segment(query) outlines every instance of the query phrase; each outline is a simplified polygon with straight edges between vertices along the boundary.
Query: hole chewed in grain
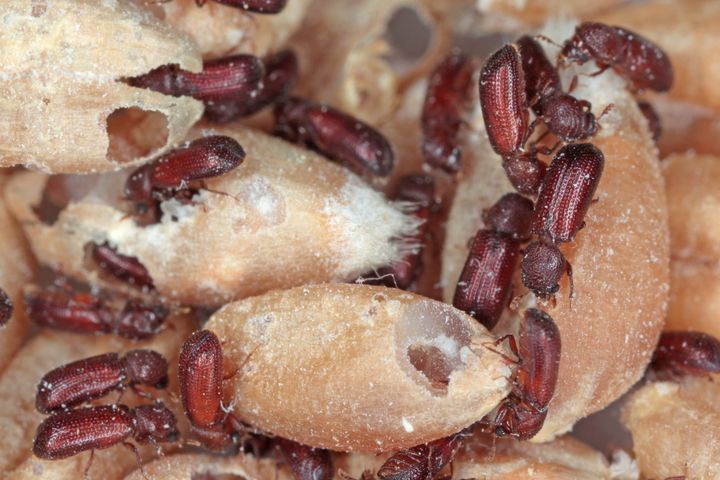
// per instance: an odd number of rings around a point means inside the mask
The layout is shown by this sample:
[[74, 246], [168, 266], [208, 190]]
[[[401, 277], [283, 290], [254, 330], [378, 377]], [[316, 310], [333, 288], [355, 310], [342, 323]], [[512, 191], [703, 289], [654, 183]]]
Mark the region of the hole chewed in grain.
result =
[[392, 49], [386, 58], [396, 71], [401, 72], [412, 69], [417, 62], [423, 57], [430, 47], [433, 34], [432, 27], [421, 17], [416, 9], [409, 7], [401, 7], [394, 12], [388, 22], [384, 38]]
[[436, 395], [446, 395], [453, 371], [465, 368], [460, 354], [469, 347], [473, 333], [465, 318], [448, 306], [429, 301], [420, 301], [407, 308], [396, 324], [396, 342], [398, 354], [402, 356], [399, 364], [407, 366], [409, 375]]
[[169, 135], [167, 118], [162, 113], [154, 111], [146, 111], [136, 107], [115, 109], [107, 118], [107, 130], [109, 141], [107, 156], [109, 161], [122, 164], [130, 162], [140, 157], [147, 156], [166, 145]]

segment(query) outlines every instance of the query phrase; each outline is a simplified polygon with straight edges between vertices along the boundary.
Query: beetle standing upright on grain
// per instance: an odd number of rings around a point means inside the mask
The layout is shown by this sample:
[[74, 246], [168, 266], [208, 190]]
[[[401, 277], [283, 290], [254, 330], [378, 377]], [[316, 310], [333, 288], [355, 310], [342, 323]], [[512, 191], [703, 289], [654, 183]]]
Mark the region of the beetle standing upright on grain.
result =
[[422, 137], [422, 152], [426, 163], [432, 167], [441, 169], [449, 173], [456, 173], [460, 168], [461, 149], [458, 145], [458, 136], [462, 122], [462, 112], [463, 104], [467, 101], [474, 73], [473, 63], [465, 56], [459, 53], [451, 53], [435, 68], [430, 77], [423, 107], [421, 119]]
[[142, 405], [131, 409], [124, 405], [107, 405], [90, 407], [54, 413], [43, 421], [39, 426], [34, 440], [33, 451], [37, 457], [48, 460], [56, 460], [66, 458], [88, 450], [108, 448], [125, 440], [132, 436], [139, 442], [167, 442], [174, 441], [178, 435], [175, 415], [161, 403]]
[[481, 70], [479, 85], [480, 104], [490, 145], [503, 158], [503, 166], [510, 181], [521, 194], [536, 194], [545, 173], [545, 165], [537, 159], [535, 150], [525, 151], [524, 146], [530, 133], [529, 115], [524, 72], [518, 45], [507, 44], [490, 56]]
[[238, 142], [227, 136], [209, 136], [194, 140], [184, 147], [173, 150], [159, 159], [140, 167], [130, 174], [125, 184], [124, 191], [125, 199], [133, 204], [134, 212], [140, 216], [151, 214], [151, 221], [157, 221], [158, 214], [157, 209], [160, 201], [183, 195], [187, 196], [193, 194], [192, 182], [225, 174], [240, 165], [245, 157], [245, 152]]
[[660, 92], [668, 91], [672, 87], [674, 74], [669, 57], [659, 46], [647, 39], [625, 28], [593, 22], [584, 22], [577, 26], [573, 36], [565, 42], [558, 58], [561, 65], [573, 62], [581, 64], [593, 59], [601, 69], [596, 73], [601, 73], [610, 67], [627, 80], [633, 89], [649, 89]]
[[515, 378], [512, 392], [499, 407], [493, 421], [485, 420], [497, 436], [512, 436], [520, 440], [530, 439], [541, 429], [547, 414], [547, 408], [554, 394], [557, 381], [561, 349], [560, 333], [553, 319], [541, 310], [526, 309], [520, 329], [517, 354], [520, 362]]
[[124, 390], [128, 385], [133, 387], [138, 384], [150, 385], [156, 388], [164, 388], [167, 384], [167, 362], [162, 355], [152, 350], [131, 350], [121, 357], [115, 353], [109, 353], [87, 358], [66, 364], [45, 374], [38, 384], [36, 399], [36, 408], [43, 413], [69, 408], [105, 395], [113, 390]]
[[388, 140], [378, 131], [369, 125], [334, 108], [297, 97], [291, 97], [276, 106], [274, 111], [276, 124], [274, 132], [288, 141], [302, 143], [316, 150], [320, 153], [360, 173], [367, 173], [382, 177], [388, 176], [394, 167], [394, 153]]

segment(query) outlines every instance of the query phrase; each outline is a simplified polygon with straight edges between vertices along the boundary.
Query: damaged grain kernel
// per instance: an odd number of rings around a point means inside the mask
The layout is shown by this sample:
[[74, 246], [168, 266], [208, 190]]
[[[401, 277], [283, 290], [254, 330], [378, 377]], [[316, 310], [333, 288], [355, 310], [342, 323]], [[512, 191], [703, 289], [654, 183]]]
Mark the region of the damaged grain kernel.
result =
[[[337, 450], [372, 451], [406, 448], [454, 433], [478, 420], [495, 407], [508, 393], [510, 369], [500, 347], [487, 348], [495, 339], [472, 318], [448, 305], [394, 289], [361, 285], [338, 284], [300, 287], [284, 291], [276, 291], [227, 305], [214, 315], [205, 326], [217, 335], [222, 343], [226, 369], [244, 367], [225, 383], [225, 392], [230, 392], [234, 415], [258, 428], [310, 446]], [[383, 399], [393, 391], [393, 401], [387, 404]], [[383, 410], [377, 410], [378, 401], [383, 403]]]

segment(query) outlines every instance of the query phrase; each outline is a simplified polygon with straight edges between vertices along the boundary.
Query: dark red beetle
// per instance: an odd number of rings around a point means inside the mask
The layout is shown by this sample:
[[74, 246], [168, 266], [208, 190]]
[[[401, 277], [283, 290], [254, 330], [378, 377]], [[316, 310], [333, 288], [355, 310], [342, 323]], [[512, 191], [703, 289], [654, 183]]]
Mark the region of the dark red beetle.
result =
[[576, 62], [582, 64], [593, 59], [601, 69], [599, 73], [610, 67], [627, 79], [635, 89], [650, 89], [661, 92], [668, 91], [673, 83], [673, 69], [669, 58], [659, 46], [647, 39], [624, 28], [593, 22], [584, 22], [577, 26], [574, 35], [564, 43], [559, 58], [560, 63]]
[[527, 309], [519, 335], [519, 348], [518, 355], [520, 363], [514, 379], [512, 391], [498, 409], [495, 419], [491, 424], [497, 437], [509, 435], [521, 440], [532, 438], [542, 427], [547, 412], [547, 408], [554, 394], [557, 380], [561, 350], [560, 332], [552, 318], [542, 311], [535, 309]]
[[475, 236], [462, 272], [457, 285], [453, 301], [455, 307], [466, 312], [474, 317], [489, 330], [495, 326], [507, 303], [510, 292], [512, 276], [515, 268], [519, 247], [518, 242], [506, 234], [487, 230], [479, 230]]
[[223, 393], [222, 389], [223, 375], [223, 361], [221, 345], [216, 335], [208, 330], [202, 330], [193, 333], [185, 342], [182, 348], [179, 359], [179, 381], [181, 398], [185, 412], [193, 425], [199, 427], [207, 427], [217, 424], [223, 417], [221, 405]]
[[657, 347], [654, 353], [650, 367], [655, 372], [666, 374], [693, 375], [702, 375], [708, 373], [720, 373], [720, 341], [712, 336], [701, 332], [691, 331], [668, 331], [662, 333]]
[[88, 450], [103, 449], [125, 441], [131, 436], [141, 442], [163, 442], [176, 440], [178, 433], [175, 415], [161, 403], [151, 405], [142, 405], [132, 409], [124, 405], [97, 406], [54, 413], [43, 421], [39, 426], [34, 440], [33, 451], [37, 457], [48, 460], [54, 460], [66, 458]]
[[281, 437], [275, 437], [275, 441], [287, 462], [291, 468], [295, 480], [331, 480], [334, 476], [332, 465], [332, 458], [329, 451], [322, 449], [313, 448]]
[[0, 327], [5, 326], [12, 317], [13, 309], [13, 304], [6, 292], [0, 288]]
[[547, 99], [563, 92], [560, 79], [557, 69], [548, 59], [539, 43], [533, 38], [527, 35], [517, 39], [525, 80], [526, 96], [530, 106], [538, 116], [541, 112], [540, 106], [545, 99]]
[[285, 99], [296, 83], [298, 78], [298, 63], [297, 58], [291, 50], [283, 50], [263, 60], [265, 72], [259, 87], [252, 95], [239, 98], [215, 102], [211, 110], [206, 108], [205, 115], [208, 120], [215, 123], [225, 123], [251, 115], [272, 104]]
[[227, 103], [252, 102], [260, 90], [264, 72], [263, 62], [255, 56], [243, 54], [204, 62], [202, 72], [194, 73], [183, 70], [174, 65], [168, 65], [157, 68], [143, 75], [128, 79], [128, 83], [133, 86], [153, 90], [167, 95], [178, 96], [191, 96], [203, 102], [206, 107], [205, 112], [211, 119], [216, 116], [222, 116], [222, 107]]
[[156, 388], [164, 388], [167, 384], [167, 362], [162, 355], [152, 350], [130, 350], [122, 357], [115, 353], [108, 353], [72, 362], [50, 371], [43, 377], [38, 385], [36, 399], [36, 408], [43, 413], [69, 408], [105, 395], [113, 390], [124, 390], [127, 385], [134, 386], [138, 384], [150, 385]]
[[465, 431], [424, 444], [400, 451], [389, 458], [378, 471], [377, 476], [383, 480], [434, 480], [444, 467], [451, 462], [461, 447], [466, 434]]
[[522, 280], [524, 285], [540, 296], [548, 296], [554, 294], [559, 288], [558, 282], [564, 271], [570, 276], [572, 296], [572, 267], [557, 247], [557, 244], [572, 241], [577, 233], [584, 225], [584, 219], [600, 180], [604, 164], [604, 157], [601, 151], [591, 144], [584, 144], [569, 144], [560, 149], [554, 158], [544, 178], [535, 206], [531, 231], [541, 239], [528, 245], [522, 261]]
[[267, 438], [258, 431], [238, 419], [231, 413], [223, 408], [223, 360], [220, 342], [215, 334], [207, 330], [202, 330], [193, 333], [185, 342], [180, 353], [178, 370], [180, 395], [185, 412], [190, 422], [191, 431], [207, 449], [224, 450], [230, 447], [241, 447], [244, 451], [249, 448], [257, 455], [267, 442]]
[[390, 144], [382, 134], [367, 124], [334, 108], [296, 97], [291, 97], [275, 106], [275, 133], [289, 141], [303, 143], [315, 149], [322, 154], [360, 173], [368, 173], [383, 177], [391, 173], [394, 163], [394, 155]]
[[40, 326], [80, 333], [115, 333], [124, 337], [134, 339], [145, 338], [157, 333], [168, 314], [167, 310], [160, 306], [146, 306], [135, 300], [128, 300], [121, 311], [108, 305], [101, 298], [85, 293], [74, 293], [54, 288], [44, 290], [36, 287], [27, 287], [25, 293], [25, 303], [27, 316]]
[[528, 195], [536, 195], [539, 189], [546, 172], [546, 165], [537, 159], [536, 151], [509, 157], [503, 159], [503, 167], [508, 178], [513, 187], [520, 193]]
[[526, 246], [523, 256], [521, 270], [521, 279], [524, 286], [534, 292], [537, 296], [546, 297], [554, 295], [559, 289], [559, 282], [565, 272], [569, 278], [571, 297], [573, 292], [572, 269], [570, 264], [556, 245], [543, 241], [535, 241]]
[[422, 222], [415, 235], [407, 240], [417, 246], [399, 261], [390, 266], [378, 268], [376, 274], [362, 281], [367, 284], [382, 285], [392, 288], [398, 288], [404, 290], [410, 288], [419, 275], [422, 268], [421, 259], [428, 232], [428, 221], [435, 205], [435, 192], [434, 181], [432, 177], [420, 174], [414, 174], [403, 177], [399, 182], [394, 195], [395, 200], [406, 202], [412, 202], [415, 206], [411, 214]]
[[584, 219], [600, 180], [604, 165], [604, 156], [598, 148], [588, 143], [566, 145], [559, 150], [553, 159], [544, 179], [536, 202], [532, 225], [532, 232], [541, 238], [553, 243], [570, 242], [584, 225]]
[[560, 93], [545, 99], [539, 106], [540, 113], [539, 117], [546, 125], [549, 130], [565, 143], [575, 142], [582, 139], [594, 136], [599, 129], [599, 125], [595, 116], [591, 111], [592, 105], [587, 101], [577, 99], [571, 95]]
[[[287, 3], [287, 0], [213, 0], [217, 3], [245, 10], [256, 13], [267, 14], [275, 14], [281, 12], [285, 7]], [[196, 4], [199, 6], [203, 6], [209, 0], [196, 0]]]
[[579, 100], [572, 96], [563, 92], [558, 72], [554, 65], [550, 63], [539, 43], [534, 39], [528, 36], [522, 36], [517, 43], [520, 50], [525, 80], [527, 98], [531, 107], [536, 114], [547, 126], [548, 130], [554, 134], [567, 144], [595, 135], [599, 127], [595, 116], [591, 111], [591, 104], [584, 100]]
[[641, 112], [645, 117], [648, 123], [648, 126], [651, 133], [654, 141], [657, 142], [660, 137], [662, 133], [662, 129], [660, 117], [656, 111], [653, 107], [649, 102], [642, 101], [638, 101], [638, 106]]
[[534, 206], [532, 201], [516, 193], [509, 193], [504, 195], [491, 207], [483, 213], [483, 221], [488, 228], [497, 232], [506, 234], [518, 241], [524, 241], [530, 238], [530, 229], [533, 213]]
[[106, 242], [100, 245], [94, 244], [90, 244], [90, 249], [92, 258], [103, 271], [116, 278], [124, 282], [139, 288], [146, 288], [150, 289], [154, 288], [153, 282], [146, 268], [141, 264], [137, 258], [120, 254]]
[[192, 431], [206, 447], [220, 450], [232, 445], [232, 431], [223, 420], [226, 416], [222, 409], [223, 389], [223, 364], [222, 349], [219, 340], [215, 334], [207, 330], [202, 330], [193, 333], [185, 342], [180, 353], [178, 370], [180, 395], [185, 412], [190, 422]]
[[441, 169], [449, 173], [456, 173], [460, 168], [460, 160], [461, 154], [457, 138], [462, 122], [462, 108], [468, 99], [474, 71], [472, 62], [464, 55], [457, 53], [452, 53], [445, 58], [435, 69], [431, 74], [421, 116], [422, 136], [422, 151], [426, 163], [432, 167]]
[[525, 79], [519, 49], [516, 45], [507, 44], [490, 56], [481, 70], [479, 86], [480, 102], [486, 129], [491, 146], [503, 158], [515, 156], [522, 150], [529, 134], [529, 124], [528, 101], [526, 96]]
[[227, 136], [209, 136], [196, 139], [184, 147], [173, 150], [151, 163], [142, 166], [130, 174], [125, 184], [124, 193], [126, 199], [134, 203], [136, 211], [140, 214], [147, 212], [160, 201], [168, 199], [190, 189], [192, 182], [225, 174], [240, 165], [245, 157], [245, 152], [238, 142]]
[[531, 129], [529, 122], [528, 101], [526, 91], [525, 76], [519, 47], [509, 43], [493, 54], [484, 65], [480, 77], [480, 102], [490, 145], [503, 159], [503, 166], [510, 181], [514, 188], [521, 193], [533, 195], [537, 193], [545, 173], [545, 165], [537, 159], [538, 150], [533, 146], [525, 150], [525, 145]]

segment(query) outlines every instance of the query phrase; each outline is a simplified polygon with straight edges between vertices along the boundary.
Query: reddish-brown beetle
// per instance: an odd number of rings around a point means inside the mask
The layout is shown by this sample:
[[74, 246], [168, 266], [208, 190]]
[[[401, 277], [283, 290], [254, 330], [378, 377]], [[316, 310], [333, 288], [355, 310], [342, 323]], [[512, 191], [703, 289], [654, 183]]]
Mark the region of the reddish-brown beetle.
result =
[[260, 59], [251, 55], [237, 55], [229, 57], [208, 61], [203, 64], [203, 70], [197, 74], [183, 70], [173, 65], [168, 65], [157, 68], [143, 75], [128, 79], [128, 83], [134, 87], [150, 89], [167, 95], [178, 96], [191, 96], [203, 102], [206, 106], [205, 112], [211, 120], [216, 116], [222, 116], [222, 107], [227, 103], [252, 102], [260, 90], [264, 71], [263, 64]]
[[12, 317], [13, 309], [13, 304], [6, 292], [0, 288], [0, 327], [5, 326]]
[[32, 450], [36, 456], [43, 459], [54, 460], [66, 458], [88, 450], [107, 448], [124, 441], [132, 436], [138, 441], [166, 442], [176, 440], [178, 434], [175, 415], [161, 403], [150, 405], [142, 405], [132, 409], [124, 405], [97, 406], [66, 411], [57, 412], [45, 419], [38, 427]]
[[489, 229], [506, 234], [518, 241], [527, 241], [530, 237], [530, 229], [533, 213], [534, 206], [532, 201], [516, 193], [509, 193], [504, 195], [491, 207], [483, 213], [483, 221]]
[[275, 106], [275, 133], [289, 141], [303, 143], [315, 149], [324, 155], [360, 173], [368, 173], [383, 177], [389, 175], [394, 166], [394, 155], [390, 144], [382, 134], [367, 124], [334, 108], [297, 97], [291, 97]]
[[571, 296], [573, 292], [572, 269], [570, 264], [556, 245], [543, 241], [535, 241], [526, 246], [523, 256], [521, 270], [521, 279], [524, 286], [533, 291], [537, 296], [546, 297], [554, 295], [559, 289], [559, 282], [565, 272], [569, 279]]
[[533, 195], [537, 194], [546, 172], [546, 165], [538, 159], [535, 151], [529, 153], [508, 157], [503, 159], [503, 167], [510, 182], [517, 191], [523, 194], [529, 195]]
[[[214, 0], [216, 3], [245, 10], [256, 13], [267, 14], [275, 14], [281, 12], [285, 7], [287, 3], [287, 0]], [[209, 0], [196, 0], [196, 4], [199, 6], [203, 6]]]
[[274, 439], [287, 463], [289, 464], [295, 480], [331, 480], [334, 475], [332, 464], [332, 458], [328, 450], [314, 448], [280, 437]]
[[190, 421], [192, 431], [206, 447], [219, 450], [226, 448], [233, 443], [232, 430], [227, 422], [223, 421], [226, 415], [222, 408], [223, 390], [223, 364], [222, 349], [219, 340], [215, 334], [207, 330], [202, 330], [193, 333], [184, 343], [180, 353], [178, 370], [180, 395], [186, 415]]
[[560, 63], [576, 62], [581, 64], [594, 59], [600, 68], [600, 73], [608, 68], [612, 68], [620, 75], [626, 78], [635, 89], [650, 89], [661, 92], [669, 90], [673, 82], [673, 69], [669, 58], [659, 46], [647, 39], [624, 28], [593, 22], [584, 22], [577, 26], [574, 35], [564, 43], [559, 58]]
[[128, 385], [132, 387], [138, 384], [150, 385], [156, 388], [166, 388], [168, 364], [161, 354], [151, 350], [130, 350], [122, 357], [115, 353], [108, 353], [72, 362], [57, 368], [45, 374], [38, 385], [36, 399], [36, 408], [43, 413], [69, 408], [105, 395], [113, 390], [124, 390]]
[[518, 355], [520, 363], [514, 379], [512, 391], [498, 409], [495, 419], [490, 424], [498, 437], [508, 435], [524, 440], [531, 438], [542, 428], [547, 412], [547, 408], [554, 394], [557, 380], [561, 350], [560, 333], [553, 319], [545, 313], [536, 309], [527, 309], [519, 335], [519, 348]]
[[240, 165], [245, 157], [245, 152], [238, 142], [227, 136], [209, 136], [194, 140], [184, 147], [173, 150], [154, 162], [142, 166], [130, 174], [125, 184], [124, 193], [126, 199], [134, 204], [137, 212], [142, 215], [152, 209], [160, 201], [176, 196], [181, 192], [191, 193], [192, 182], [224, 174]]
[[225, 123], [251, 115], [272, 104], [279, 102], [285, 98], [296, 84], [298, 76], [298, 63], [297, 58], [291, 50], [283, 50], [263, 60], [265, 72], [259, 87], [252, 95], [240, 98], [215, 102], [211, 110], [206, 108], [205, 115], [208, 120], [215, 123]]
[[479, 85], [480, 102], [486, 129], [490, 143], [495, 152], [504, 158], [516, 156], [523, 148], [529, 133], [529, 116], [525, 85], [525, 78], [519, 48], [512, 44], [507, 44], [490, 56], [481, 70]]
[[584, 219], [600, 180], [604, 165], [604, 156], [598, 148], [588, 143], [566, 145], [560, 149], [554, 157], [544, 179], [536, 202], [532, 225], [532, 233], [552, 243], [570, 242], [584, 225]]
[[531, 231], [541, 239], [528, 245], [522, 261], [522, 280], [524, 285], [540, 296], [548, 296], [554, 294], [559, 288], [558, 282], [563, 272], [567, 272], [572, 282], [572, 267], [557, 247], [558, 243], [570, 242], [584, 225], [584, 219], [600, 180], [604, 164], [604, 157], [601, 151], [590, 143], [567, 145], [560, 149], [554, 158], [542, 183], [534, 211]]
[[568, 94], [560, 93], [544, 99], [538, 107], [540, 111], [539, 117], [546, 125], [548, 129], [565, 143], [569, 143], [593, 136], [598, 131], [599, 127], [596, 117], [592, 112], [590, 102], [583, 100], [579, 100]]
[[141, 264], [137, 258], [120, 254], [106, 242], [100, 245], [94, 244], [90, 244], [90, 250], [92, 258], [103, 271], [116, 278], [128, 284], [141, 288], [146, 288], [150, 289], [154, 288], [153, 282], [146, 268]]
[[35, 287], [27, 287], [25, 293], [25, 303], [27, 316], [40, 326], [80, 333], [114, 333], [127, 338], [136, 339], [148, 337], [157, 333], [168, 314], [167, 310], [160, 306], [146, 306], [135, 300], [128, 300], [120, 311], [110, 307], [101, 298], [85, 293], [74, 293], [54, 288], [45, 290]]
[[548, 130], [554, 134], [567, 144], [595, 135], [599, 127], [595, 116], [591, 111], [591, 104], [584, 100], [579, 100], [572, 96], [563, 92], [558, 72], [548, 59], [539, 43], [529, 36], [523, 36], [517, 42], [521, 56], [526, 88], [526, 93], [530, 106], [536, 114], [547, 126]]
[[193, 333], [185, 342], [182, 348], [179, 359], [179, 369], [180, 393], [184, 409], [192, 424], [197, 427], [207, 427], [217, 424], [222, 418], [223, 414], [221, 406], [223, 393], [222, 388], [223, 374], [222, 351], [218, 337], [208, 330], [202, 330]]
[[655, 372], [664, 374], [699, 375], [710, 373], [720, 373], [720, 342], [713, 336], [701, 332], [691, 331], [668, 331], [662, 333], [657, 347], [654, 353], [650, 367]]
[[503, 165], [509, 180], [517, 191], [526, 194], [536, 194], [539, 188], [545, 173], [545, 165], [536, 158], [538, 152], [533, 145], [525, 151], [524, 146], [530, 133], [528, 105], [525, 83], [525, 75], [518, 45], [508, 44], [497, 51], [487, 60], [481, 72], [479, 86], [481, 107], [490, 144], [494, 151], [502, 157]]
[[461, 447], [466, 433], [464, 431], [459, 433], [424, 444], [413, 447], [399, 452], [390, 457], [379, 469], [377, 475], [381, 480], [433, 480], [445, 466], [451, 462]]
[[455, 307], [466, 312], [474, 317], [488, 329], [492, 329], [499, 319], [506, 304], [510, 293], [512, 277], [515, 268], [519, 247], [518, 242], [506, 234], [487, 230], [479, 230], [475, 236], [462, 272], [457, 285], [453, 301]]
[[422, 151], [426, 163], [432, 167], [441, 169], [449, 173], [456, 173], [460, 168], [461, 151], [457, 144], [457, 138], [462, 122], [462, 106], [467, 102], [474, 72], [473, 64], [467, 57], [459, 53], [452, 53], [445, 58], [435, 69], [431, 74], [421, 116], [422, 136]]
[[525, 79], [526, 96], [530, 106], [537, 115], [541, 114], [540, 104], [546, 99], [562, 93], [562, 88], [560, 78], [557, 70], [554, 65], [550, 62], [539, 43], [531, 37], [526, 35], [517, 40]]
[[414, 209], [411, 214], [422, 222], [413, 238], [406, 239], [410, 243], [418, 246], [408, 253], [399, 261], [390, 266], [382, 267], [377, 270], [376, 274], [367, 279], [363, 278], [362, 283], [377, 285], [384, 285], [391, 288], [398, 288], [404, 290], [410, 288], [419, 275], [422, 268], [421, 259], [428, 232], [428, 222], [435, 205], [435, 187], [433, 178], [427, 175], [413, 174], [402, 177], [395, 190], [394, 200], [414, 203]]

